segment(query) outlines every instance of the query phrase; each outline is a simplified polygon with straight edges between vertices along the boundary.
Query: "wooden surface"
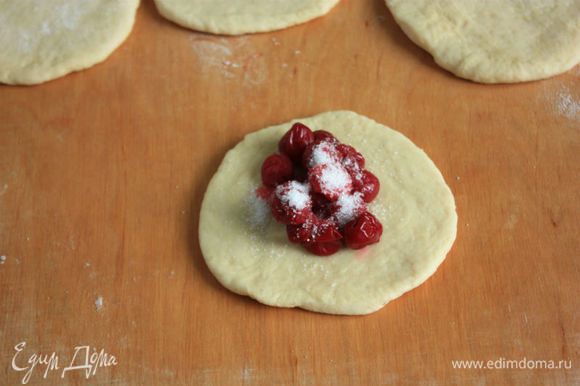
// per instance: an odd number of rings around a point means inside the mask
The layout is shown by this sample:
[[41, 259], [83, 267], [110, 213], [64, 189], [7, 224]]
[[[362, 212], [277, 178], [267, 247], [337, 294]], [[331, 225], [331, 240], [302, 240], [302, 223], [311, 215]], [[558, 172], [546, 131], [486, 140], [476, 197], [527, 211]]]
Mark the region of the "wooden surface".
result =
[[[215, 37], [182, 29], [161, 18], [150, 0], [143, 1], [132, 36], [104, 64], [36, 87], [0, 87], [0, 254], [7, 258], [0, 266], [0, 385], [18, 385], [25, 374], [11, 369], [17, 343], [27, 342], [16, 362], [22, 366], [33, 353], [58, 354], [60, 371], [48, 371], [39, 364], [28, 382], [34, 385], [462, 385], [580, 385], [579, 252], [580, 68], [552, 79], [519, 85], [485, 86], [458, 79], [436, 66], [429, 55], [412, 44], [397, 27], [381, 0], [344, 0], [325, 18], [282, 31], [236, 38]], [[222, 289], [205, 266], [196, 237], [200, 205], [206, 185], [226, 152], [248, 133], [276, 123], [333, 109], [351, 109], [403, 132], [434, 159], [455, 194], [459, 216], [458, 238], [446, 261], [429, 281], [369, 317], [332, 317], [295, 309], [272, 309]], [[499, 360], [571, 360], [572, 370], [454, 370], [451, 360]], [[118, 365], [100, 368], [87, 380], [80, 371], [61, 372], [69, 363], [76, 346], [88, 345], [116, 357]], [[103, 306], [97, 311], [95, 301], [102, 296]]]

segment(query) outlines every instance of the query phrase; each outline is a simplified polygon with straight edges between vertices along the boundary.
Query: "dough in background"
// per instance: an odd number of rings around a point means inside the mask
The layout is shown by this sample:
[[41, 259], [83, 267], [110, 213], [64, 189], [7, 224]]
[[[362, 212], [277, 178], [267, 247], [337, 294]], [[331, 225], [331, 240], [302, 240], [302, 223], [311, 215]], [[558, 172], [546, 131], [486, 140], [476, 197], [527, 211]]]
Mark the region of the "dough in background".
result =
[[431, 54], [439, 65], [460, 77], [483, 83], [512, 83], [547, 78], [567, 71], [580, 62], [580, 0], [386, 0], [387, 5], [399, 25], [411, 40]]
[[139, 0], [0, 0], [0, 83], [28, 85], [37, 84], [63, 76], [71, 72], [90, 67], [106, 59], [126, 38], [132, 29]]
[[228, 152], [210, 183], [205, 194], [200, 214], [199, 233], [200, 246], [207, 265], [216, 278], [227, 288], [239, 294], [247, 295], [267, 305], [283, 307], [298, 307], [319, 312], [337, 314], [366, 314], [376, 311], [392, 300], [423, 283], [436, 271], [450, 249], [456, 236], [457, 219], [454, 198], [438, 169], [425, 153], [403, 135], [366, 117], [347, 111], [336, 111], [298, 120], [314, 130], [324, 129], [333, 133], [340, 141], [355, 147], [366, 158], [366, 167], [380, 179], [381, 190], [369, 209], [381, 221], [384, 231], [381, 241], [363, 250], [356, 251], [344, 248], [330, 257], [318, 257], [305, 251], [300, 245], [292, 244], [287, 240], [285, 227], [272, 220], [268, 210], [256, 217], [249, 203], [256, 187], [260, 185], [260, 167], [266, 156], [277, 151], [277, 143], [293, 122], [267, 128], [248, 135], [234, 148]]
[[312, 20], [329, 12], [340, 0], [155, 0], [159, 12], [168, 19], [184, 27], [209, 33], [229, 35], [239, 35], [249, 33], [266, 32], [285, 28]]

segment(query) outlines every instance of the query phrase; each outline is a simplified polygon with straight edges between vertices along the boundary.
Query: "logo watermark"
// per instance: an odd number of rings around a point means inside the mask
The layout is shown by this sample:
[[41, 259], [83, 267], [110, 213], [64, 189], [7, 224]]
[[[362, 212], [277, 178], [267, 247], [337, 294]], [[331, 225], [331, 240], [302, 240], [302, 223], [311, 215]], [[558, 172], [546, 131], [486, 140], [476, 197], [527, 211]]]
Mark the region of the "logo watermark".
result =
[[85, 379], [88, 379], [95, 376], [99, 368], [115, 366], [119, 363], [115, 356], [108, 353], [103, 349], [99, 351], [95, 348], [87, 345], [77, 346], [71, 351], [71, 355], [66, 358], [60, 356], [55, 352], [47, 354], [39, 353], [35, 353], [29, 354], [25, 353], [27, 343], [24, 341], [14, 345], [14, 353], [11, 363], [12, 370], [22, 373], [21, 384], [27, 384], [32, 377], [35, 371], [37, 371], [42, 374], [42, 378], [45, 379], [52, 373], [60, 374], [60, 379], [65, 378], [67, 374], [75, 372], [84, 372]]
[[514, 369], [533, 370], [537, 369], [560, 370], [568, 370], [572, 368], [572, 360], [566, 360], [534, 359], [529, 359], [525, 357], [518, 359], [509, 359], [502, 357], [492, 360], [451, 360], [452, 369], [476, 369], [497, 370]]

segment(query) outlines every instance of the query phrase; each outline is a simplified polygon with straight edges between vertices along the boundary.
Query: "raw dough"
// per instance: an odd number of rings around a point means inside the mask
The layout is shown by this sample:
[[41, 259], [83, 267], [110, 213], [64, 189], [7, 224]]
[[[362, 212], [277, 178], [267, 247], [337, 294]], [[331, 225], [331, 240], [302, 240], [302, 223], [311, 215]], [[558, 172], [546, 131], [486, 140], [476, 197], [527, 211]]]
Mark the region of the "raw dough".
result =
[[0, 82], [8, 84], [37, 84], [66, 75], [70, 72], [87, 68], [104, 60], [124, 41], [132, 29], [139, 0], [0, 0]]
[[411, 40], [429, 52], [440, 66], [461, 77], [484, 83], [504, 83], [526, 81], [546, 78], [567, 71], [580, 62], [580, 0], [385, 0], [398, 23]]
[[378, 310], [388, 302], [419, 285], [434, 273], [451, 247], [455, 238], [457, 221], [454, 199], [440, 172], [426, 154], [400, 133], [352, 112], [337, 111], [299, 120], [313, 129], [325, 129], [331, 131], [340, 140], [353, 146], [365, 156], [368, 170], [376, 174], [381, 182], [381, 192], [370, 209], [384, 225], [384, 235], [379, 243], [359, 252], [343, 249], [333, 256], [321, 258], [308, 253], [301, 247], [287, 242], [285, 227], [272, 221], [260, 226], [255, 225], [248, 203], [253, 191], [260, 183], [260, 167], [264, 158], [277, 150], [278, 139], [290, 128], [291, 123], [275, 126], [247, 135], [244, 140], [228, 153], [208, 186], [201, 209], [199, 231], [200, 245], [209, 269], [224, 286], [237, 293], [250, 296], [265, 304], [283, 307], [297, 307], [320, 312], [338, 314], [366, 314]]
[[238, 35], [249, 33], [264, 32], [281, 29], [305, 22], [321, 16], [330, 11], [340, 0], [155, 0], [159, 12], [167, 18], [184, 27], [215, 34]]

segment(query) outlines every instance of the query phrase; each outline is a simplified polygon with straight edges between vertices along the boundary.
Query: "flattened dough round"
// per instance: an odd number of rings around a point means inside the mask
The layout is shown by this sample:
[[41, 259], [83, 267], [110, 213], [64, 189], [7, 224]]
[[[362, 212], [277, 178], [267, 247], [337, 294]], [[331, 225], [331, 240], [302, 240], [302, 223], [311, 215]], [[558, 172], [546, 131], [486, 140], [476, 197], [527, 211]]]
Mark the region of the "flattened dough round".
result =
[[268, 128], [248, 135], [234, 148], [228, 152], [206, 191], [200, 214], [199, 239], [204, 258], [215, 277], [226, 287], [236, 293], [249, 296], [265, 304], [282, 307], [298, 307], [319, 312], [337, 314], [366, 314], [378, 310], [388, 302], [419, 285], [435, 272], [452, 246], [456, 233], [457, 220], [454, 199], [440, 172], [426, 154], [403, 135], [363, 116], [347, 111], [335, 111], [299, 120], [314, 130], [323, 129], [330, 130], [340, 140], [353, 146], [365, 156], [368, 169], [377, 175], [381, 182], [381, 192], [370, 209], [385, 226], [381, 242], [361, 251], [343, 249], [335, 255], [323, 258], [310, 254], [301, 247], [287, 242], [285, 227], [272, 221], [263, 227], [252, 227], [249, 222], [248, 199], [260, 182], [260, 167], [264, 158], [277, 150], [277, 141], [290, 127], [292, 122]]
[[340, 0], [155, 0], [159, 12], [165, 17], [184, 27], [215, 34], [238, 35], [249, 33], [266, 32], [281, 29], [312, 20], [329, 12]]
[[580, 62], [580, 0], [386, 0], [387, 5], [398, 23], [411, 40], [431, 54], [439, 65], [460, 77], [484, 83], [509, 83], [542, 79], [565, 72]]
[[37, 84], [63, 76], [71, 72], [87, 68], [104, 60], [126, 39], [132, 29], [139, 0], [0, 0], [0, 82], [7, 84]]

